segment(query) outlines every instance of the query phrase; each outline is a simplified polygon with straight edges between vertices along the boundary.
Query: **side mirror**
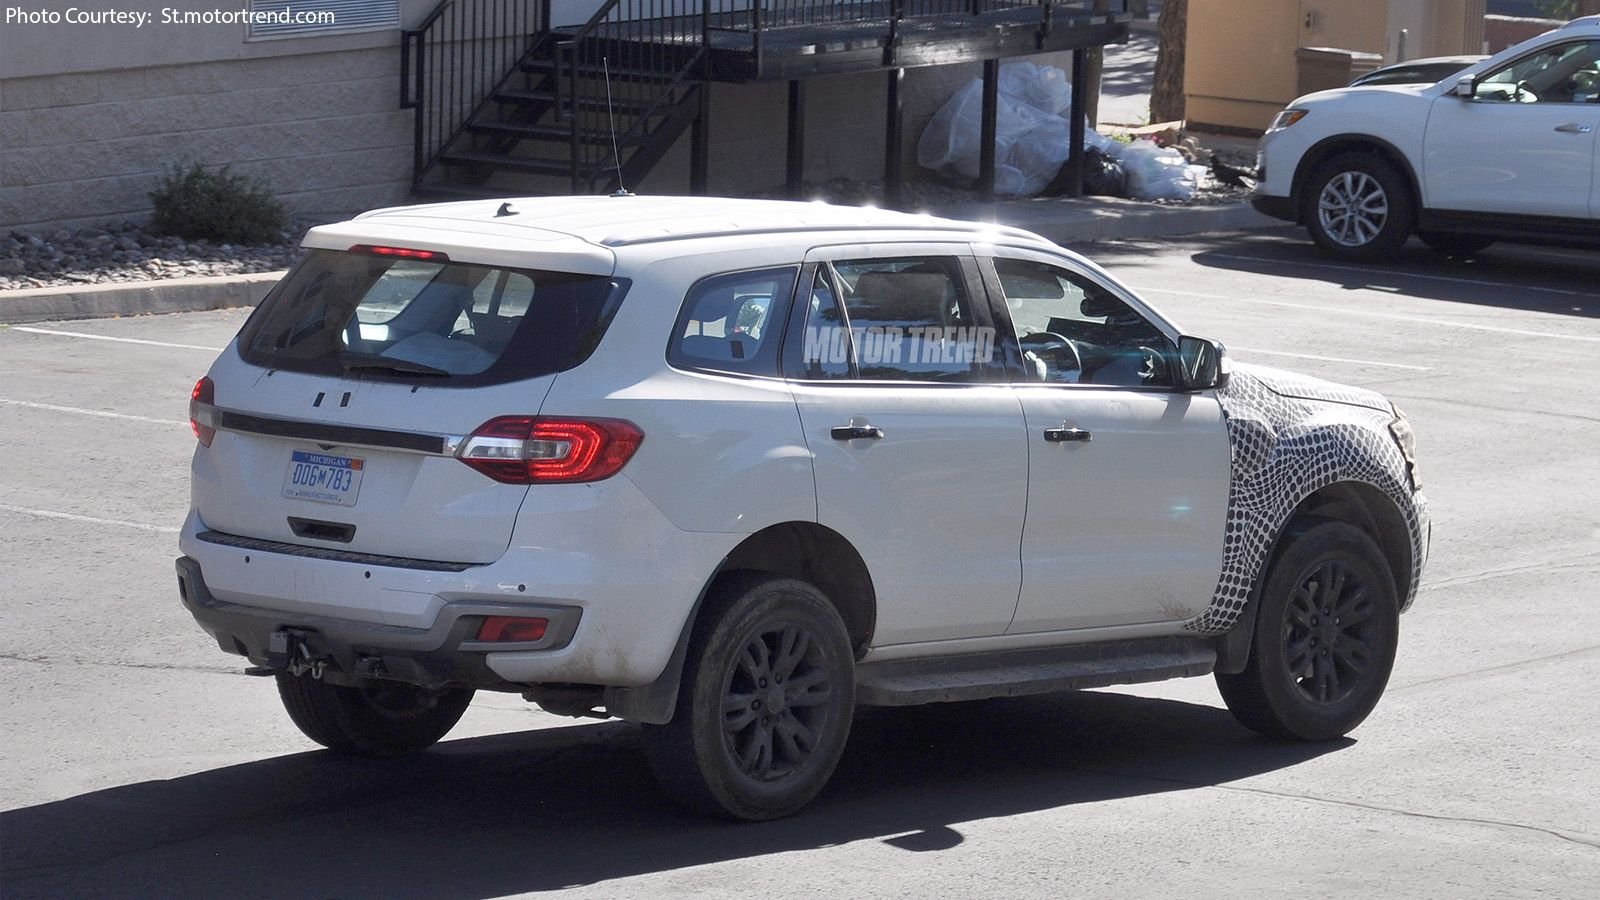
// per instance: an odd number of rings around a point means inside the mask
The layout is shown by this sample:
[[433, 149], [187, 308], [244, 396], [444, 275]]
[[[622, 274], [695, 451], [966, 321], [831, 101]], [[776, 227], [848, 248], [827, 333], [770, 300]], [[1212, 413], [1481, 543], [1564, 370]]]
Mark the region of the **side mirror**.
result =
[[1464, 76], [1458, 79], [1451, 91], [1451, 94], [1458, 97], [1470, 99], [1474, 97], [1476, 92], [1476, 80], [1471, 76]]
[[1178, 346], [1180, 387], [1185, 390], [1196, 391], [1224, 387], [1228, 383], [1229, 369], [1225, 348], [1219, 343], [1207, 339], [1189, 336], [1180, 336]]

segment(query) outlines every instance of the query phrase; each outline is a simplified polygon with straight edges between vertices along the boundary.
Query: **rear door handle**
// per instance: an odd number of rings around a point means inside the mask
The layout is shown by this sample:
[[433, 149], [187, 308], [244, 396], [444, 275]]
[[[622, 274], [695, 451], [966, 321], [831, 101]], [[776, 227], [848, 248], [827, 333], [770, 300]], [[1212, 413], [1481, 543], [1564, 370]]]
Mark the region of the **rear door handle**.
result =
[[1051, 428], [1044, 431], [1044, 439], [1048, 442], [1089, 442], [1091, 438], [1091, 432], [1082, 429], [1069, 427]]
[[1588, 134], [1592, 132], [1594, 126], [1575, 123], [1568, 123], [1556, 127], [1554, 130], [1559, 133], [1578, 134]]
[[831, 436], [834, 440], [845, 441], [860, 439], [880, 439], [884, 437], [883, 430], [874, 426], [863, 424], [853, 424], [846, 426], [837, 426], [832, 428], [830, 432]]

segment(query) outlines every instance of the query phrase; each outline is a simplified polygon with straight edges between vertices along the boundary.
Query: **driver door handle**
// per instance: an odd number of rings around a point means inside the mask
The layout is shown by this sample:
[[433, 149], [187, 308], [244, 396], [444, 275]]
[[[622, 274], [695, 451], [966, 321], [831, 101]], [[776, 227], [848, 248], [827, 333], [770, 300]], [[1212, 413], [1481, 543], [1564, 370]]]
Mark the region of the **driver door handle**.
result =
[[1554, 130], [1559, 133], [1578, 134], [1590, 134], [1593, 130], [1593, 126], [1574, 123], [1568, 123], [1556, 127]]
[[1089, 442], [1091, 438], [1091, 432], [1077, 428], [1062, 427], [1046, 429], [1043, 433], [1044, 439], [1048, 442]]
[[846, 426], [834, 426], [829, 433], [834, 440], [845, 441], [860, 439], [882, 439], [885, 435], [881, 428], [865, 424], [853, 424]]

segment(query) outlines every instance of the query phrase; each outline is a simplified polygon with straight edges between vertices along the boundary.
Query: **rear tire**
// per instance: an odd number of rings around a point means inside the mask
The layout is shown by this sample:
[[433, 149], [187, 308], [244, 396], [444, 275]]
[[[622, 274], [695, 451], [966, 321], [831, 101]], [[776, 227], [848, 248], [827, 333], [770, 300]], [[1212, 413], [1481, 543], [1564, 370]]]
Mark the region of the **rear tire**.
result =
[[1372, 153], [1353, 152], [1339, 155], [1317, 168], [1307, 185], [1305, 219], [1310, 236], [1324, 253], [1338, 259], [1354, 261], [1377, 260], [1395, 256], [1413, 231], [1415, 213], [1407, 180], [1392, 164]]
[[1358, 726], [1375, 707], [1389, 679], [1398, 640], [1398, 611], [1395, 582], [1382, 551], [1365, 532], [1344, 522], [1322, 520], [1298, 530], [1272, 564], [1260, 595], [1250, 659], [1242, 673], [1216, 675], [1217, 685], [1230, 711], [1246, 726], [1268, 736], [1317, 741], [1338, 738]]
[[846, 743], [854, 707], [854, 658], [843, 620], [824, 594], [808, 583], [789, 578], [746, 576], [726, 582], [708, 602], [708, 619], [697, 626], [689, 650], [675, 714], [667, 725], [643, 726], [648, 758], [659, 785], [675, 800], [709, 815], [741, 820], [764, 820], [790, 815], [807, 805], [830, 779]]
[[308, 738], [334, 751], [369, 756], [395, 756], [422, 750], [438, 741], [460, 720], [475, 693], [470, 689], [449, 689], [434, 691], [398, 682], [374, 681], [363, 687], [340, 687], [312, 677], [280, 673], [276, 677], [280, 698], [291, 719]]

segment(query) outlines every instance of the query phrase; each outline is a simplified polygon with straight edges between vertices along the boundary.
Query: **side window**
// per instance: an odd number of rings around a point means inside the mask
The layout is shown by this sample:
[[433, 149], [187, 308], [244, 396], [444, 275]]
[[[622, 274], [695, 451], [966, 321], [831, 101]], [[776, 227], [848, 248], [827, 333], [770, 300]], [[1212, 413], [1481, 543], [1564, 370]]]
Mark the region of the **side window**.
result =
[[1600, 103], [1600, 40], [1561, 44], [1520, 59], [1480, 79], [1475, 97], [1481, 100], [1505, 102], [1544, 103]]
[[783, 323], [797, 273], [795, 266], [713, 276], [696, 283], [689, 291], [681, 310], [668, 351], [668, 361], [677, 367], [769, 376], [778, 376], [778, 349]]
[[1167, 387], [1172, 385], [1177, 351], [1159, 328], [1109, 290], [1086, 275], [1047, 264], [1024, 260], [996, 258], [993, 262], [1023, 360], [1024, 381], [1143, 387]]
[[871, 380], [967, 382], [985, 380], [994, 360], [993, 328], [981, 327], [974, 317], [959, 261], [951, 256], [838, 261], [831, 266], [841, 293], [858, 378]]

